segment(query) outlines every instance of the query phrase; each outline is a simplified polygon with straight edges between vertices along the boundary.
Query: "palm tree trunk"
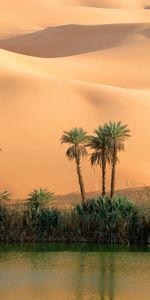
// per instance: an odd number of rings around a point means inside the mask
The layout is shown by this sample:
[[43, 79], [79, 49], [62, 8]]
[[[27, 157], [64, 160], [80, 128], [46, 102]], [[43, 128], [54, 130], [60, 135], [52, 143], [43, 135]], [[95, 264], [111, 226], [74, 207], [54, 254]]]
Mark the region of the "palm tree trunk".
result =
[[77, 172], [78, 178], [80, 189], [81, 194], [83, 205], [85, 202], [85, 191], [83, 179], [81, 171], [80, 160], [81, 159], [77, 158], [76, 159]]
[[106, 194], [106, 162], [105, 155], [105, 151], [103, 151], [102, 166], [102, 196], [105, 196]]
[[116, 171], [117, 155], [117, 146], [115, 141], [114, 140], [113, 154], [112, 161], [112, 165], [111, 180], [111, 190], [110, 194], [111, 198], [114, 196], [115, 190], [115, 183]]

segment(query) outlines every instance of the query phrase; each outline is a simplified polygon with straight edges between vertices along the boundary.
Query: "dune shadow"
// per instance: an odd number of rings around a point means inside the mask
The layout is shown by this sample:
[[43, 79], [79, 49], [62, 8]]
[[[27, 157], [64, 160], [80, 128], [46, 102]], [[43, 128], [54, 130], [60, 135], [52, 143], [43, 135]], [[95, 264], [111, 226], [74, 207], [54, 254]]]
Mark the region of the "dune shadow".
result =
[[115, 47], [119, 46], [128, 35], [137, 32], [141, 30], [141, 24], [126, 24], [92, 25], [81, 25], [69, 24], [61, 26], [52, 27], [36, 32], [15, 37], [3, 40], [0, 41], [0, 48], [10, 51], [30, 56], [40, 57], [47, 58], [56, 58], [69, 56], [98, 51]]

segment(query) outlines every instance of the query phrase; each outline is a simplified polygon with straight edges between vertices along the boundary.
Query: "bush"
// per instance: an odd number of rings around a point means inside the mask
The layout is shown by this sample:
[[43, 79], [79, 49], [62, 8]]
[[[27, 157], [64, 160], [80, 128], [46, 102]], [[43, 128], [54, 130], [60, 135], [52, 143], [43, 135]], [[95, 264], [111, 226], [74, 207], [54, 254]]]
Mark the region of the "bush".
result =
[[56, 228], [58, 221], [59, 214], [57, 210], [53, 209], [49, 209], [48, 206], [49, 202], [54, 198], [54, 194], [46, 189], [40, 188], [39, 190], [35, 190], [29, 194], [27, 211], [25, 213], [25, 221], [26, 225], [25, 226], [29, 228], [30, 236], [37, 240], [43, 240], [44, 238], [48, 238], [52, 233], [52, 231]]
[[59, 211], [53, 208], [49, 208], [46, 201], [39, 197], [39, 193], [31, 193], [35, 197], [31, 197], [26, 208], [19, 210], [15, 207], [7, 205], [7, 200], [0, 203], [0, 242], [31, 242], [40, 241], [85, 242], [94, 242], [102, 244], [110, 243], [111, 244], [147, 244], [150, 237], [150, 217], [149, 212], [146, 213], [136, 206], [127, 198], [123, 196], [116, 196], [112, 199], [109, 197], [102, 197], [95, 199], [87, 200], [85, 204], [78, 204], [73, 210], [67, 211]]
[[11, 198], [11, 194], [6, 190], [7, 191], [0, 192], [0, 206], [4, 206], [4, 205], [8, 204]]
[[25, 223], [26, 221], [25, 227], [29, 228], [29, 235], [34, 237], [34, 239], [38, 240], [42, 240], [45, 238], [49, 238], [53, 235], [58, 223], [59, 213], [57, 210], [53, 209], [46, 208], [40, 207], [37, 209], [33, 207], [29, 207], [27, 211], [25, 213]]
[[39, 190], [35, 189], [34, 191], [29, 194], [29, 196], [28, 200], [30, 205], [33, 206], [38, 209], [40, 207], [44, 207], [48, 205], [51, 200], [53, 200], [54, 196], [54, 194], [46, 189], [47, 188], [40, 188]]
[[131, 238], [131, 233], [133, 229], [137, 223], [138, 217], [138, 211], [135, 205], [127, 198], [123, 196], [116, 196], [112, 199], [106, 196], [107, 197], [101, 197], [97, 199], [92, 199], [87, 201], [84, 205], [82, 203], [75, 208], [74, 213], [79, 217], [81, 234], [87, 237], [93, 237], [93, 240], [102, 243], [118, 244], [123, 243], [129, 243]]

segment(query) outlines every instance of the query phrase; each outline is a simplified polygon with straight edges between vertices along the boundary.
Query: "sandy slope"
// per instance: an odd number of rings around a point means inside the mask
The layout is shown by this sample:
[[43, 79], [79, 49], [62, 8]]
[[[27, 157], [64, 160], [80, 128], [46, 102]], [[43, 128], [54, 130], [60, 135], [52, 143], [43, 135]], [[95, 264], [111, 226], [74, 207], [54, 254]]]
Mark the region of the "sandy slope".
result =
[[15, 5], [17, 1], [10, 1], [9, 5], [5, 0], [3, 6], [0, 1], [0, 39], [17, 36], [19, 35], [37, 31], [53, 26], [58, 26], [70, 24], [81, 24], [88, 25], [101, 24], [140, 23], [144, 23], [149, 22], [150, 18], [150, 10], [136, 8], [134, 9], [118, 9], [108, 8], [110, 9], [74, 5], [76, 6], [71, 5], [74, 1], [69, 0], [69, 5], [66, 4], [68, 0], [64, 0], [58, 4], [56, 0], [54, 2], [50, 1], [42, 1], [42, 5], [39, 1], [24, 2], [25, 4]]
[[[103, 122], [110, 120], [121, 120], [128, 123], [132, 131], [132, 139], [127, 144], [127, 152], [121, 155], [121, 164], [118, 168], [117, 188], [126, 187], [149, 185], [150, 171], [150, 136], [149, 132], [150, 92], [150, 10], [142, 9], [149, 1], [130, 1], [130, 9], [124, 9], [124, 5], [127, 1], [97, 1], [69, 1], [65, 0], [53, 1], [36, 1], [32, 0], [20, 5], [20, 1], [2, 1], [1, 11], [5, 17], [0, 19], [3, 26], [0, 32], [0, 58], [0, 120], [0, 127], [1, 131], [0, 146], [4, 149], [0, 154], [0, 168], [1, 186], [10, 188], [16, 195], [24, 195], [34, 187], [47, 186], [57, 193], [66, 193], [78, 190], [74, 165], [67, 162], [64, 155], [65, 147], [60, 146], [59, 139], [63, 130], [75, 126], [82, 126], [89, 131]], [[84, 173], [87, 191], [99, 189], [99, 170], [93, 172], [85, 161]]]
[[125, 43], [129, 40], [137, 39], [143, 40], [147, 39], [150, 35], [150, 24], [113, 24], [109, 25], [68, 25], [53, 27], [33, 33], [28, 34], [17, 37], [6, 39], [0, 41], [0, 47], [7, 50], [23, 54], [40, 57], [59, 57], [70, 56], [78, 54], [97, 51], [115, 47], [119, 46], [125, 42]]
[[100, 8], [134, 8], [148, 8], [149, 4], [150, 6], [149, 0], [72, 0], [75, 5], [79, 5], [95, 7]]

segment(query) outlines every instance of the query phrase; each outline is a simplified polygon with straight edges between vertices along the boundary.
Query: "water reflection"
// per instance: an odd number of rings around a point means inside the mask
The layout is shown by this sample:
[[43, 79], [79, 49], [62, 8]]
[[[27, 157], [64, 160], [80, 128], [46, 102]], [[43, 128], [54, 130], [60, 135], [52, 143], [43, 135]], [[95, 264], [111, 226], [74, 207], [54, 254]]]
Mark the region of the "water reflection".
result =
[[99, 291], [100, 299], [103, 300], [109, 299], [110, 300], [115, 300], [115, 258], [113, 252], [109, 253], [111, 254], [106, 253], [108, 254], [104, 253], [100, 258], [100, 268], [99, 275], [100, 273]]
[[61, 245], [43, 246], [38, 245], [36, 246], [18, 247], [10, 246], [6, 247], [0, 246], [0, 291], [1, 299], [6, 300], [34, 300], [50, 300], [48, 299], [61, 300], [111, 300], [150, 300], [150, 289], [149, 285], [150, 275], [150, 256], [148, 251], [131, 251], [124, 249], [118, 249], [100, 248], [96, 246], [65, 246]]

